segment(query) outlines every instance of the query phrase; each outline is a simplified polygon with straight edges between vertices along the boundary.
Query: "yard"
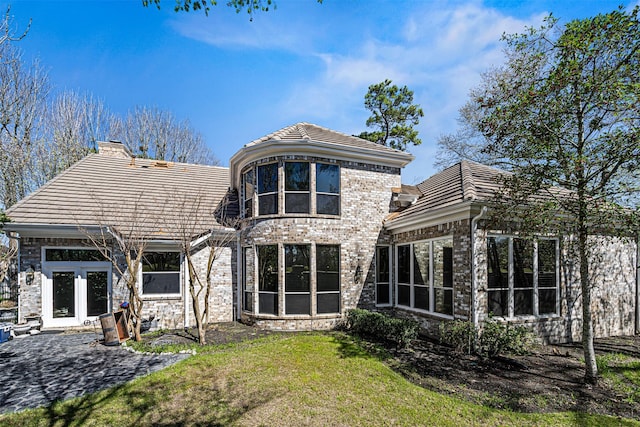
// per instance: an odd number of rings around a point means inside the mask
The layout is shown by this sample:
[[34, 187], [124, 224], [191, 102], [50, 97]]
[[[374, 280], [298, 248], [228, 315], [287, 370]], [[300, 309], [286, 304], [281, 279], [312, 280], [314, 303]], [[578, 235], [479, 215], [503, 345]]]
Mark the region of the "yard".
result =
[[[596, 387], [585, 391], [579, 383], [581, 373], [576, 347], [550, 348], [516, 359], [530, 369], [521, 370], [508, 363], [498, 364], [462, 355], [455, 355], [435, 342], [419, 341], [410, 349], [398, 352], [360, 341], [342, 333], [316, 333], [270, 334], [234, 324], [210, 332], [211, 345], [198, 350], [197, 355], [168, 368], [118, 387], [46, 407], [0, 417], [0, 424], [10, 426], [123, 425], [238, 425], [318, 426], [389, 425], [545, 425], [599, 426], [639, 425], [640, 406], [638, 393], [640, 369], [637, 337], [612, 343], [616, 348], [601, 349], [601, 366], [607, 377]], [[184, 335], [149, 335], [144, 343], [147, 348], [176, 349], [189, 345]]]

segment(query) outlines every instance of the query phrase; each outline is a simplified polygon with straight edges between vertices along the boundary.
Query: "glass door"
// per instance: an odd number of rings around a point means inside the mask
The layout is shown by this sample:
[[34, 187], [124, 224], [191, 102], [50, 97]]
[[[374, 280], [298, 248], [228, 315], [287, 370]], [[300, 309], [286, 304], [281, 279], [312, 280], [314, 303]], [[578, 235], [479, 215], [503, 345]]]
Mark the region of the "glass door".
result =
[[75, 271], [56, 271], [52, 273], [53, 299], [52, 316], [54, 319], [69, 318], [74, 318], [76, 315], [76, 296], [75, 275]]
[[86, 288], [86, 312], [84, 318], [95, 317], [108, 312], [108, 306], [109, 294], [108, 271], [95, 271], [87, 270], [81, 277], [85, 283], [83, 284]]

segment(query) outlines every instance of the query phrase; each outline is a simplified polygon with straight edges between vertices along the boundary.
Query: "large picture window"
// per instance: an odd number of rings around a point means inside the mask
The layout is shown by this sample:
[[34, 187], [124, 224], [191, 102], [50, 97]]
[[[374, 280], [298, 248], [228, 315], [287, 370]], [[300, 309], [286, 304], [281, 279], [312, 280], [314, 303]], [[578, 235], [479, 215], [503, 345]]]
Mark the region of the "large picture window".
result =
[[284, 245], [285, 259], [285, 310], [286, 314], [311, 314], [310, 295], [310, 245]]
[[396, 266], [397, 288], [397, 305], [413, 309], [446, 315], [453, 315], [453, 238], [446, 238], [397, 246], [397, 261]]
[[336, 313], [340, 312], [340, 246], [336, 245], [316, 245], [316, 283], [317, 289], [316, 300], [317, 314], [330, 313]]
[[494, 315], [506, 317], [536, 315], [548, 315], [557, 313], [558, 282], [557, 277], [557, 239], [528, 239], [505, 236], [491, 236], [487, 238], [488, 261], [488, 274], [487, 279], [489, 306], [489, 312]]
[[305, 162], [285, 162], [285, 213], [310, 213], [310, 164]]
[[257, 167], [258, 181], [258, 211], [259, 215], [269, 215], [278, 213], [278, 163], [273, 163], [271, 164], [261, 165]]
[[258, 279], [259, 305], [258, 309], [259, 313], [263, 313], [277, 315], [278, 313], [278, 245], [257, 246], [258, 264]]
[[180, 294], [180, 252], [145, 252], [142, 258], [142, 293], [145, 295], [173, 295]]
[[318, 163], [316, 166], [316, 209], [318, 214], [336, 215], [340, 215], [340, 166], [333, 164], [328, 164]]

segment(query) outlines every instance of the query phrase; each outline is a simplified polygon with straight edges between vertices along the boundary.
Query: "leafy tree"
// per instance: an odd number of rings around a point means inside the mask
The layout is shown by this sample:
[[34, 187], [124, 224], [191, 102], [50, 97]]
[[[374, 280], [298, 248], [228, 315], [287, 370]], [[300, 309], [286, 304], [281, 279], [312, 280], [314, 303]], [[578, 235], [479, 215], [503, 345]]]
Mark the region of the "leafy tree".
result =
[[[236, 13], [246, 12], [250, 17], [251, 21], [254, 13], [260, 11], [266, 12], [277, 7], [274, 0], [227, 0], [226, 5], [235, 9]], [[217, 5], [217, 0], [175, 0], [174, 9], [177, 12], [202, 11], [208, 16], [211, 7]], [[161, 0], [142, 0], [143, 6], [155, 5], [159, 10], [161, 6]], [[318, 3], [322, 3], [322, 0], [317, 0]]]
[[[630, 11], [620, 9], [590, 18], [572, 21], [563, 26], [551, 15], [539, 29], [529, 29], [524, 34], [505, 35], [507, 60], [504, 66], [486, 73], [480, 86], [472, 92], [470, 103], [477, 108], [477, 127], [485, 139], [482, 151], [493, 158], [505, 159], [513, 173], [504, 179], [504, 190], [510, 201], [502, 202], [504, 208], [526, 210], [526, 221], [521, 221], [521, 226], [555, 227], [557, 231], [573, 237], [578, 255], [582, 302], [582, 341], [586, 366], [585, 381], [595, 384], [598, 375], [594, 350], [591, 290], [596, 283], [589, 260], [594, 251], [590, 247], [589, 236], [607, 232], [613, 235], [633, 235], [638, 229], [637, 212], [640, 177], [640, 26], [637, 7]], [[549, 218], [561, 219], [550, 224]], [[559, 191], [557, 185], [570, 191]], [[534, 199], [531, 194], [544, 195]]]
[[380, 83], [370, 85], [365, 96], [365, 107], [373, 113], [366, 121], [366, 126], [378, 129], [372, 132], [362, 132], [358, 137], [400, 150], [406, 150], [407, 144], [419, 145], [422, 141], [418, 137], [418, 133], [414, 128], [424, 114], [420, 106], [413, 103], [413, 92], [405, 86], [401, 88], [392, 84], [391, 80], [387, 79]]

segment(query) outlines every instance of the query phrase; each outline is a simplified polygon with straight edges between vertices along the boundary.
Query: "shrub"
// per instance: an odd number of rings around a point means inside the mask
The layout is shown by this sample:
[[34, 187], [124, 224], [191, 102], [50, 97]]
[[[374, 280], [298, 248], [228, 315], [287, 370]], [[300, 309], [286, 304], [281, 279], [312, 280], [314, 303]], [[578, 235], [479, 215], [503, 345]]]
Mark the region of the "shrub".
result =
[[477, 338], [477, 330], [470, 321], [455, 320], [451, 322], [442, 322], [439, 327], [440, 341], [444, 344], [453, 347], [457, 352], [470, 354], [474, 352], [474, 348]]
[[523, 354], [527, 352], [532, 341], [532, 335], [525, 327], [520, 325], [516, 326], [500, 322], [490, 317], [483, 325], [482, 330], [474, 327], [472, 322], [458, 320], [440, 324], [440, 339], [442, 343], [452, 346], [457, 352], [475, 353], [483, 357], [491, 357], [501, 354], [509, 353], [514, 354]]
[[417, 337], [419, 330], [419, 326], [417, 322], [413, 320], [396, 318], [383, 313], [370, 311], [361, 309], [352, 309], [347, 312], [346, 325], [347, 330], [357, 335], [371, 338], [375, 340], [395, 343], [397, 347], [406, 347], [411, 341]]

